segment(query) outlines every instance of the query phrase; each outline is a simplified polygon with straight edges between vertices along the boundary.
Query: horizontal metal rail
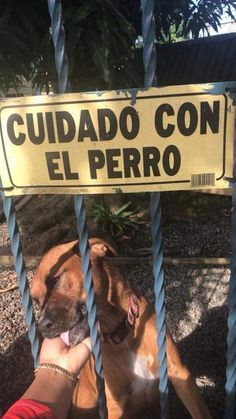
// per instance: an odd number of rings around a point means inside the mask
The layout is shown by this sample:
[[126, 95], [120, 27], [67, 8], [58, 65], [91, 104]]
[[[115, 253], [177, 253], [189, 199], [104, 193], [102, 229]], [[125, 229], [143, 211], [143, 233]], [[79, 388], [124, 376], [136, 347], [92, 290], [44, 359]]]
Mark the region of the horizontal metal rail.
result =
[[[164, 257], [162, 262], [166, 265], [175, 266], [181, 265], [200, 266], [200, 265], [207, 266], [230, 266], [230, 258], [206, 258], [202, 257], [196, 258], [176, 258]], [[114, 258], [110, 258], [115, 265], [133, 265], [152, 264], [152, 257], [138, 257], [140, 258], [132, 257], [118, 257]], [[34, 267], [38, 265], [42, 257], [36, 256], [25, 256], [24, 259], [27, 267]], [[14, 258], [9, 255], [0, 255], [0, 264], [4, 267], [12, 267], [14, 264]]]

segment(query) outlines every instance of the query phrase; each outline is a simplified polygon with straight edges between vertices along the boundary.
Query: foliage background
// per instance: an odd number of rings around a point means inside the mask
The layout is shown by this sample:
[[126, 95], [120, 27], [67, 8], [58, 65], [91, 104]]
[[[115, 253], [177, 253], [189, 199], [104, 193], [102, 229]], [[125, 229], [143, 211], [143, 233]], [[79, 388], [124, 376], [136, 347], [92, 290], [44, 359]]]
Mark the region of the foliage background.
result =
[[[133, 87], [142, 85], [142, 81], [136, 73], [134, 57], [136, 53], [135, 41], [141, 33], [141, 20], [142, 14], [140, 0], [62, 0], [63, 12], [63, 21], [66, 33], [66, 46], [70, 67], [70, 80], [73, 91]], [[12, 87], [18, 92], [22, 84], [22, 76], [27, 80], [32, 80], [34, 86], [39, 91], [45, 88], [48, 92], [50, 84], [56, 92], [57, 78], [54, 63], [54, 51], [50, 31], [50, 18], [48, 13], [46, 0], [1, 0], [0, 5], [0, 89], [6, 93]], [[158, 43], [169, 42], [186, 38], [191, 34], [192, 38], [197, 38], [201, 30], [207, 30], [212, 27], [217, 31], [225, 14], [235, 21], [236, 0], [157, 0], [155, 9], [156, 29], [156, 39]]]

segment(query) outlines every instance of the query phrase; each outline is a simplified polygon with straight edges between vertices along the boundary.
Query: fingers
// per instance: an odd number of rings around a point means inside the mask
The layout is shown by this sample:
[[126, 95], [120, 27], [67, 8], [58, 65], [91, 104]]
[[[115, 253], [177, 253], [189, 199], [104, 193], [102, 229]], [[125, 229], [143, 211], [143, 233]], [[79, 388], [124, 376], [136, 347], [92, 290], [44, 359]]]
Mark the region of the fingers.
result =
[[59, 337], [57, 337], [53, 339], [49, 339], [45, 338], [42, 344], [42, 346], [40, 352], [40, 362], [45, 362], [45, 359], [53, 359], [57, 356], [60, 356], [60, 354], [63, 354], [68, 347], [66, 345]]
[[91, 340], [90, 338], [86, 338], [84, 341], [74, 347], [71, 348], [69, 352], [70, 356], [70, 359], [73, 360], [73, 361], [79, 371], [82, 368], [89, 358], [91, 354], [92, 350], [92, 345]]
[[84, 339], [82, 343], [86, 345], [90, 351], [91, 353], [92, 351], [92, 342], [90, 337], [86, 337], [88, 338]]
[[40, 352], [40, 358], [48, 355], [54, 350], [54, 349], [56, 345], [56, 349], [59, 344], [59, 349], [63, 343], [62, 340], [60, 343], [58, 339], [59, 338], [51, 339], [45, 338], [42, 343], [42, 344]]
[[91, 354], [92, 350], [92, 343], [90, 338], [87, 338], [77, 345], [72, 347], [70, 350], [70, 353], [74, 358], [75, 359], [81, 360], [81, 363], [85, 364], [83, 363], [88, 359]]
[[60, 366], [70, 371], [76, 375], [78, 375], [80, 371], [83, 367], [89, 358], [91, 354], [92, 350], [92, 346], [91, 339], [87, 338], [79, 344], [73, 347], [67, 346], [65, 342], [61, 338], [57, 337], [53, 339], [44, 339], [40, 353], [40, 363], [46, 362], [55, 364]]

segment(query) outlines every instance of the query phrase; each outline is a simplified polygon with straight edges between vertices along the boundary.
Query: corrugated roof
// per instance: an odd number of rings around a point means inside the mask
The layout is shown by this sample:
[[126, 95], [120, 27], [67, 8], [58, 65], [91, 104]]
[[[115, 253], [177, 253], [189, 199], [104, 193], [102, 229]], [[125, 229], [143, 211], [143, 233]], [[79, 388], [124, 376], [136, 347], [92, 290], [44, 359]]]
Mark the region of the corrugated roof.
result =
[[[232, 33], [204, 38], [200, 38], [196, 40], [191, 40], [161, 45], [157, 46], [157, 77], [159, 86], [172, 85], [192, 84], [201, 83], [231, 81], [236, 81], [236, 33]], [[142, 50], [138, 50], [138, 61], [142, 60]]]

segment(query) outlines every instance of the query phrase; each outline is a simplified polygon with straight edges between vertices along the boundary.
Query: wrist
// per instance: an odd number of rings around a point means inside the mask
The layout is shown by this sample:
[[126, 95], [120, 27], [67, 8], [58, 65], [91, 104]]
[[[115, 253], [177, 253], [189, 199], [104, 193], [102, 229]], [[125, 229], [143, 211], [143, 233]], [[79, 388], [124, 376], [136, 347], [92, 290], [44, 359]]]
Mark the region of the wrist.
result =
[[66, 387], [74, 389], [75, 385], [75, 382], [68, 376], [54, 369], [43, 368], [39, 368], [35, 377], [35, 381], [47, 383], [47, 386], [60, 387]]
[[45, 362], [46, 363], [40, 363], [38, 367], [35, 371], [35, 375], [37, 375], [38, 371], [42, 369], [51, 370], [49, 371], [54, 371], [65, 376], [71, 380], [76, 385], [78, 381], [80, 374], [75, 375], [71, 370], [65, 368], [57, 364]]
[[22, 398], [26, 398], [41, 402], [47, 404], [52, 402], [58, 399], [62, 393], [68, 394], [72, 394], [75, 387], [75, 385], [71, 379], [65, 375], [62, 374], [57, 371], [40, 368], [38, 371], [36, 376], [33, 382]]
[[29, 399], [38, 402], [47, 406], [52, 409], [53, 413], [60, 419], [64, 418], [70, 406], [72, 397], [75, 386], [74, 382], [68, 377], [66, 375], [62, 374], [55, 370], [40, 368], [33, 382], [26, 392], [22, 397], [22, 399]]

